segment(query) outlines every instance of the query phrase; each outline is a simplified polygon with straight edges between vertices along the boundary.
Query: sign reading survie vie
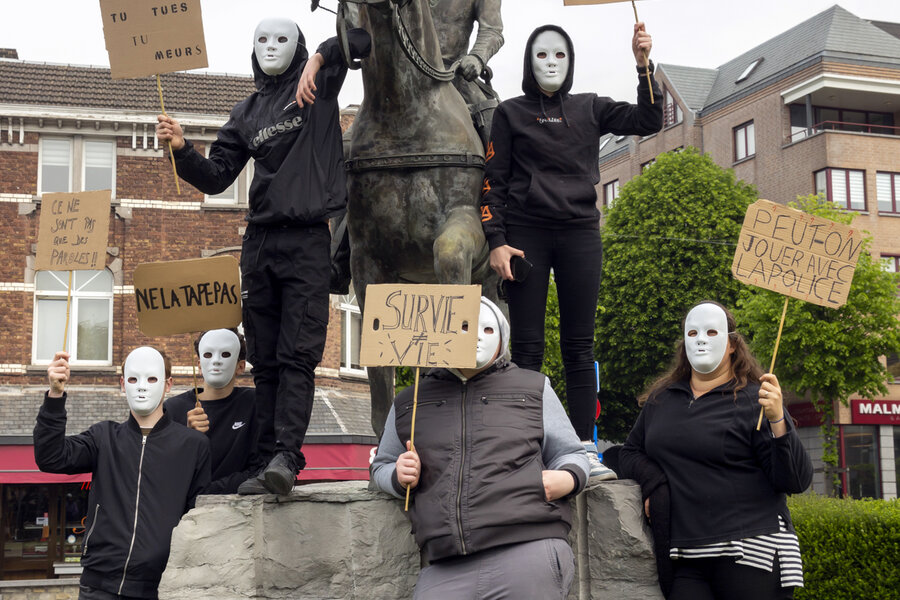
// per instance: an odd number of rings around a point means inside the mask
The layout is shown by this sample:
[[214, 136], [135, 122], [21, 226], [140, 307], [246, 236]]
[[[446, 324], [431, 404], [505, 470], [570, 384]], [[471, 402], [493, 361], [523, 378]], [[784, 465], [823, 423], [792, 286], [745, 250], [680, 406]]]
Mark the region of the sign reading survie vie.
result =
[[62, 271], [85, 270], [102, 270], [107, 265], [105, 261], [108, 238], [111, 190], [89, 192], [44, 194], [42, 198], [35, 266], [35, 270], [57, 270]]
[[857, 229], [764, 200], [759, 200], [748, 207], [732, 266], [733, 277], [745, 283], [826, 307], [837, 308], [846, 303], [863, 240]]
[[481, 292], [480, 286], [446, 285], [381, 284], [367, 286], [363, 324], [360, 363], [366, 366], [404, 366], [474, 368]]
[[164, 73], [208, 67], [202, 20], [200, 0], [100, 0], [106, 46], [110, 60], [111, 77], [115, 79], [134, 78]]
[[147, 336], [161, 336], [203, 331], [210, 329], [236, 327], [241, 321], [241, 301], [240, 274], [237, 260], [230, 255], [209, 258], [138, 264], [133, 274], [139, 329]]

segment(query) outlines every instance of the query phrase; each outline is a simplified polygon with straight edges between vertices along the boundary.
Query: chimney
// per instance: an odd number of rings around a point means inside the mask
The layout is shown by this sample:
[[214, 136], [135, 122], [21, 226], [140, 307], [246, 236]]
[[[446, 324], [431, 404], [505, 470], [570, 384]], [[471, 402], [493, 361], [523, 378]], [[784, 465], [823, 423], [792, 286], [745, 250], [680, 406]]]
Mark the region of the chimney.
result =
[[0, 59], [13, 59], [18, 60], [18, 54], [16, 49], [10, 48], [0, 48]]

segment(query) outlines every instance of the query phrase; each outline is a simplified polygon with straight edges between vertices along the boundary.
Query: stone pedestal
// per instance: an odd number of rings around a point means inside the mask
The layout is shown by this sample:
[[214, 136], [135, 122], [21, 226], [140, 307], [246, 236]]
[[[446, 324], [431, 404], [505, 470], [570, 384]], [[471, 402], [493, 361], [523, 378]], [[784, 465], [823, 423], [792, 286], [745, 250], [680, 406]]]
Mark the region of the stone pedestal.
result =
[[[400, 500], [366, 489], [366, 482], [344, 482], [300, 486], [289, 496], [201, 496], [197, 507], [185, 516], [174, 531], [169, 563], [160, 586], [160, 600], [290, 599], [295, 600], [367, 600], [411, 598], [421, 562]], [[577, 576], [569, 598], [583, 600], [662, 599], [657, 584], [649, 530], [642, 524], [640, 490], [632, 481], [602, 483], [577, 497], [571, 541], [576, 554]]]

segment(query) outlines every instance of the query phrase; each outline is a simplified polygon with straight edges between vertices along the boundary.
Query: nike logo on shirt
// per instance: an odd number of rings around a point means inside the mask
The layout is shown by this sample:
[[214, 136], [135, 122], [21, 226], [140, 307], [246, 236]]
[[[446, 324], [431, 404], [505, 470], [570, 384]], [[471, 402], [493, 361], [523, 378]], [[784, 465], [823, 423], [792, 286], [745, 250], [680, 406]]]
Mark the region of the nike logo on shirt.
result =
[[234, 430], [236, 430], [244, 426], [245, 424], [244, 422], [240, 421], [233, 423], [232, 428]]

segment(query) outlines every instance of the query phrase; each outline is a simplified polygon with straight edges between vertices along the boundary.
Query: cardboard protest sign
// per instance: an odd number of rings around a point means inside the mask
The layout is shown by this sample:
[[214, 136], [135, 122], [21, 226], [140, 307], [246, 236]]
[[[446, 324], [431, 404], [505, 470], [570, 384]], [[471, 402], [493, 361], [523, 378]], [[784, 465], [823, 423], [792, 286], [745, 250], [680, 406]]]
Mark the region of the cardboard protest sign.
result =
[[481, 290], [480, 286], [443, 285], [381, 284], [367, 286], [364, 312], [360, 363], [366, 366], [402, 366], [474, 368]]
[[135, 78], [163, 73], [208, 67], [200, 0], [158, 1], [136, 0], [100, 0], [106, 46], [109, 56], [112, 79]]
[[146, 336], [161, 336], [203, 331], [211, 329], [236, 327], [242, 321], [240, 274], [237, 260], [232, 255], [208, 258], [140, 264], [133, 273], [139, 328]]
[[733, 276], [743, 282], [819, 305], [836, 308], [846, 303], [863, 240], [857, 229], [765, 200], [759, 200], [748, 207], [732, 266]]
[[108, 238], [110, 212], [111, 190], [89, 192], [44, 194], [42, 199], [35, 264], [35, 270], [99, 270], [104, 268]]

